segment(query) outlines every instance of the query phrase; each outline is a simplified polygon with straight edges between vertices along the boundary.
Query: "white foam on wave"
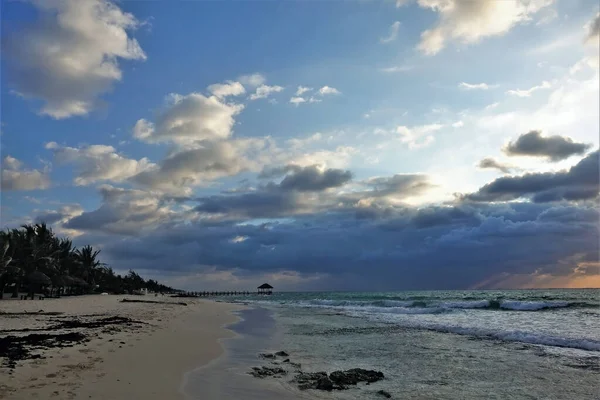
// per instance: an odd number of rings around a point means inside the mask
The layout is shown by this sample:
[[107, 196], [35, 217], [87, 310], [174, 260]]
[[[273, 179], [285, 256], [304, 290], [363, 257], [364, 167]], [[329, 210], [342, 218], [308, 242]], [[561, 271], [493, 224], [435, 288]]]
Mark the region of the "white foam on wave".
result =
[[[543, 334], [520, 331], [503, 331], [472, 327], [465, 327], [449, 324], [440, 324], [411, 320], [399, 320], [391, 314], [370, 314], [362, 313], [362, 317], [381, 322], [385, 322], [406, 328], [419, 329], [470, 336], [486, 339], [494, 339], [498, 340], [556, 347], [569, 348], [591, 351], [600, 352], [600, 341], [596, 340], [579, 338], [567, 338]], [[359, 316], [358, 314], [354, 313], [350, 316]]]
[[366, 314], [433, 314], [443, 313], [447, 311], [446, 309], [439, 307], [429, 307], [425, 308], [411, 307], [340, 307], [341, 310], [350, 314], [355, 313], [357, 317]]
[[513, 301], [507, 300], [500, 302], [500, 308], [509, 310], [520, 311], [534, 311], [551, 308], [562, 308], [567, 307], [571, 304], [566, 301]]
[[490, 306], [490, 302], [487, 300], [482, 300], [478, 301], [460, 301], [444, 302], [439, 305], [444, 308], [459, 309], [471, 309], [486, 308]]
[[346, 306], [347, 307], [380, 307], [384, 308], [389, 307], [409, 307], [413, 305], [414, 301], [385, 300], [360, 301], [344, 300], [318, 299], [314, 299], [307, 301], [300, 301], [298, 304], [302, 306], [310, 305], [319, 306], [342, 307]]

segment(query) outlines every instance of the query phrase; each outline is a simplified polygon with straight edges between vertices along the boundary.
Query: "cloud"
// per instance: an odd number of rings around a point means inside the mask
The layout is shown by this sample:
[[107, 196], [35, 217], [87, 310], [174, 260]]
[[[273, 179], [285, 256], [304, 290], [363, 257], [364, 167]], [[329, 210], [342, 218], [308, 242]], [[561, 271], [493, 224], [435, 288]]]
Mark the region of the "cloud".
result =
[[257, 87], [263, 85], [266, 81], [266, 79], [262, 74], [256, 73], [255, 74], [245, 75], [238, 78], [239, 82], [243, 84], [248, 85], [253, 87]]
[[[148, 232], [141, 231], [128, 238], [113, 238], [107, 235], [102, 245], [104, 257], [111, 263], [181, 277], [210, 274], [216, 285], [227, 285], [232, 276], [258, 277], [290, 270], [297, 276], [319, 275], [318, 288], [322, 290], [344, 290], [456, 289], [492, 285], [497, 275], [532, 274], [536, 272], [556, 276], [567, 276], [583, 263], [598, 262], [598, 211], [592, 206], [571, 206], [515, 203], [485, 205], [481, 204], [426, 207], [421, 209], [389, 205], [386, 217], [381, 219], [365, 218], [350, 208], [336, 211], [319, 210], [293, 214], [293, 219], [253, 224], [240, 224], [238, 219], [210, 224], [201, 219], [179, 224], [165, 223]], [[274, 216], [287, 205], [297, 212], [296, 205], [304, 200], [264, 192], [259, 195], [217, 196], [213, 199], [202, 199], [199, 214], [204, 210]], [[290, 286], [290, 290], [315, 289], [315, 280], [304, 286], [300, 283]], [[556, 247], [556, 241], [567, 236], [571, 239]], [[231, 240], [243, 236], [243, 241]]]
[[302, 103], [306, 102], [306, 99], [305, 99], [301, 97], [292, 97], [289, 102], [297, 106], [301, 104]]
[[255, 100], [259, 99], [266, 98], [271, 95], [271, 94], [280, 92], [284, 90], [285, 89], [281, 86], [272, 86], [264, 85], [264, 84], [257, 87], [256, 92], [252, 94], [249, 98], [251, 100]]
[[323, 86], [318, 91], [321, 96], [330, 95], [338, 95], [342, 93], [335, 88], [328, 86]]
[[25, 191], [43, 189], [50, 187], [50, 182], [49, 169], [47, 168], [42, 170], [32, 169], [25, 169], [20, 161], [13, 157], [7, 154], [2, 161], [1, 186], [2, 191]]
[[232, 133], [232, 129], [235, 122], [234, 117], [243, 110], [244, 105], [226, 103], [215, 96], [207, 97], [199, 93], [191, 93], [187, 95], [172, 94], [167, 97], [167, 107], [156, 116], [156, 122], [151, 122], [144, 119], [138, 120], [133, 129], [133, 136], [139, 140], [151, 143], [168, 142], [179, 144], [187, 144], [197, 141], [227, 139]]
[[40, 223], [44, 222], [50, 225], [58, 224], [62, 224], [77, 216], [81, 215], [85, 210], [78, 204], [74, 204], [72, 205], [66, 205], [61, 207], [57, 210], [36, 211], [36, 216], [34, 219], [34, 223]]
[[401, 23], [399, 21], [395, 21], [390, 27], [388, 36], [380, 38], [380, 42], [386, 44], [396, 40], [397, 38], [400, 26]]
[[600, 12], [598, 12], [593, 20], [588, 23], [585, 27], [587, 31], [587, 34], [585, 40], [587, 44], [595, 44], [597, 49], [598, 44], [600, 40]]
[[511, 172], [513, 168], [514, 170], [514, 167], [508, 164], [501, 163], [494, 159], [489, 157], [483, 159], [479, 162], [478, 167], [482, 169], [496, 169], [506, 174], [512, 173]]
[[307, 92], [312, 91], [313, 89], [313, 88], [301, 86], [298, 86], [295, 94], [296, 96], [300, 96]]
[[363, 196], [369, 198], [376, 197], [380, 198], [390, 196], [398, 198], [403, 198], [416, 196], [421, 194], [433, 187], [429, 180], [429, 176], [422, 174], [397, 174], [390, 177], [375, 177], [362, 182], [370, 190], [363, 192], [358, 192]]
[[215, 96], [219, 98], [223, 98], [229, 96], [238, 96], [246, 93], [244, 86], [240, 82], [228, 81], [227, 83], [221, 84], [213, 84], [208, 87], [209, 92]]
[[324, 169], [314, 165], [307, 167], [291, 167], [293, 173], [288, 175], [280, 182], [279, 187], [283, 190], [312, 191], [322, 191], [328, 189], [342, 186], [347, 183], [352, 179], [352, 172], [338, 169]]
[[485, 83], [474, 84], [464, 83], [466, 82], [462, 82], [459, 84], [459, 88], [467, 90], [487, 90], [492, 89], [498, 87], [498, 85], [489, 85]]
[[114, 83], [122, 80], [122, 72], [119, 65], [119, 59], [130, 60], [145, 60], [146, 56], [136, 40], [128, 36], [128, 32], [136, 28], [140, 24], [132, 14], [124, 12], [110, 1], [98, 0], [81, 1], [77, 0], [35, 0], [31, 2], [40, 14], [40, 18], [30, 26], [12, 34], [3, 41], [3, 46], [11, 68], [10, 79], [21, 96], [41, 99], [44, 103], [40, 113], [58, 119], [89, 114], [97, 105], [99, 96], [111, 90]]
[[505, 0], [501, 1], [493, 0], [467, 1], [461, 0], [417, 0], [420, 7], [430, 9], [439, 14], [439, 20], [435, 27], [422, 32], [418, 49], [426, 55], [435, 55], [445, 47], [448, 41], [455, 40], [465, 44], [475, 43], [485, 38], [505, 34], [516, 25], [530, 20], [533, 15], [542, 9], [552, 4], [553, 0]]
[[235, 175], [245, 170], [258, 168], [257, 164], [246, 157], [246, 153], [262, 149], [266, 143], [260, 139], [241, 139], [225, 141], [209, 141], [199, 142], [195, 148], [190, 148], [171, 154], [160, 162], [130, 178], [130, 182], [155, 190], [176, 194], [191, 195], [193, 187], [209, 184], [217, 178]]
[[509, 90], [505, 93], [507, 94], [512, 95], [519, 97], [530, 97], [533, 92], [544, 89], [548, 89], [552, 87], [552, 86], [549, 82], [545, 81], [540, 85], [536, 86], [526, 90], [515, 89], [517, 90]]
[[295, 96], [297, 97], [293, 97], [288, 101], [296, 106], [298, 106], [303, 103], [318, 103], [322, 102], [322, 100], [314, 97], [312, 96], [307, 99], [308, 98], [299, 97]]
[[428, 124], [430, 125], [416, 126], [411, 128], [404, 126], [397, 126], [396, 131], [401, 137], [401, 142], [408, 144], [409, 149], [416, 149], [428, 146], [435, 141], [433, 133], [443, 128], [444, 126], [440, 124]]
[[540, 173], [529, 173], [521, 176], [501, 177], [482, 187], [475, 193], [464, 196], [466, 200], [486, 202], [507, 201], [525, 198], [537, 203], [564, 201], [591, 200], [597, 198], [600, 190], [600, 175], [599, 152], [595, 151], [567, 171]]
[[406, 72], [411, 70], [415, 68], [414, 67], [409, 65], [403, 65], [401, 66], [395, 66], [383, 68], [381, 68], [381, 71], [387, 73]]
[[98, 188], [102, 198], [102, 204], [98, 209], [81, 213], [63, 224], [64, 228], [85, 231], [94, 231], [127, 235], [139, 235], [146, 232], [184, 218], [185, 214], [181, 213], [177, 214], [169, 208], [168, 201], [154, 194], [143, 191], [119, 188], [108, 185], [103, 185]]
[[135, 175], [154, 166], [146, 157], [139, 160], [129, 159], [117, 153], [115, 148], [111, 146], [101, 145], [93, 145], [76, 148], [72, 147], [61, 146], [54, 142], [49, 142], [45, 147], [53, 152], [55, 160], [60, 164], [75, 164], [78, 169], [77, 176], [74, 181], [76, 185], [88, 185], [100, 181], [122, 182]]
[[547, 137], [543, 136], [541, 132], [536, 129], [518, 137], [516, 141], [510, 143], [505, 147], [504, 152], [510, 156], [525, 156], [544, 157], [554, 162], [563, 160], [575, 155], [582, 155], [592, 146], [588, 144], [575, 142], [570, 138], [556, 135]]

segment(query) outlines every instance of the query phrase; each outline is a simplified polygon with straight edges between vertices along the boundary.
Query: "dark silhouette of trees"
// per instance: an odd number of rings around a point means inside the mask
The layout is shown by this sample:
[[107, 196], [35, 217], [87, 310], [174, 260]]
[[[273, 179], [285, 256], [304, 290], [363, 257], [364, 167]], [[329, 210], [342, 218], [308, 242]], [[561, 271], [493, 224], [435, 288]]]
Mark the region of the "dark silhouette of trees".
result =
[[19, 229], [0, 231], [0, 299], [2, 299], [6, 286], [13, 285], [13, 297], [17, 297], [20, 291], [25, 290], [32, 299], [36, 291], [42, 291], [51, 296], [106, 292], [119, 294], [136, 292], [145, 289], [155, 292], [169, 293], [177, 291], [152, 279], [146, 281], [131, 269], [126, 276], [117, 275], [114, 271], [99, 260], [100, 251], [88, 246], [77, 249], [69, 238], [57, 237], [49, 226], [44, 223], [24, 225]]

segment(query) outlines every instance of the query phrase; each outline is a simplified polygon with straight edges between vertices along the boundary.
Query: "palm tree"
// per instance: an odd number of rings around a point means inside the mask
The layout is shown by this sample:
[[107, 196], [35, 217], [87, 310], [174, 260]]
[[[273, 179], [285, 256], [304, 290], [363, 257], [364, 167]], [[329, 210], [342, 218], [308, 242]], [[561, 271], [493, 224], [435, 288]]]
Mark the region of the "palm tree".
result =
[[95, 286], [96, 271], [102, 264], [97, 258], [97, 257], [101, 251], [99, 250], [95, 250], [89, 245], [75, 251], [75, 257], [79, 264], [79, 268], [78, 269], [80, 273], [79, 277], [85, 280], [93, 286]]
[[13, 258], [7, 254], [10, 247], [9, 235], [4, 231], [0, 233], [0, 300], [3, 299], [4, 288], [7, 282], [7, 276], [9, 273], [9, 266]]
[[51, 285], [50, 295], [56, 290], [57, 295], [61, 293], [62, 289], [69, 287], [69, 294], [76, 286], [77, 292], [83, 293], [86, 287], [98, 285], [100, 290], [119, 293], [147, 288], [155, 291], [170, 292], [175, 290], [152, 280], [146, 281], [132, 270], [124, 277], [115, 274], [112, 269], [99, 261], [98, 256], [101, 250], [95, 250], [90, 246], [85, 246], [77, 250], [70, 239], [57, 237], [49, 226], [43, 223], [32, 225], [24, 225], [19, 229], [0, 231], [0, 299], [6, 284], [14, 283], [13, 297], [18, 297], [19, 290], [25, 284], [29, 285], [28, 295], [33, 299], [35, 291]]

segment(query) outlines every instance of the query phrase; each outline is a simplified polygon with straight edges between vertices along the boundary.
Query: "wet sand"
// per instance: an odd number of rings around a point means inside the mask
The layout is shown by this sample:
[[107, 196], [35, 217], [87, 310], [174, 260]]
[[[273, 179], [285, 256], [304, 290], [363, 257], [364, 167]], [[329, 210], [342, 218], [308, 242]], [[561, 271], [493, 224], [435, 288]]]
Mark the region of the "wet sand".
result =
[[[222, 327], [238, 319], [232, 312], [243, 308], [238, 305], [203, 300], [170, 298], [166, 296], [108, 296], [94, 295], [41, 300], [5, 300], [0, 302], [0, 399], [130, 399], [134, 398], [157, 399], [171, 399], [184, 398], [181, 388], [185, 373], [219, 357], [223, 351], [218, 339], [234, 336], [232, 332]], [[165, 302], [157, 303], [120, 302], [123, 298]]]

